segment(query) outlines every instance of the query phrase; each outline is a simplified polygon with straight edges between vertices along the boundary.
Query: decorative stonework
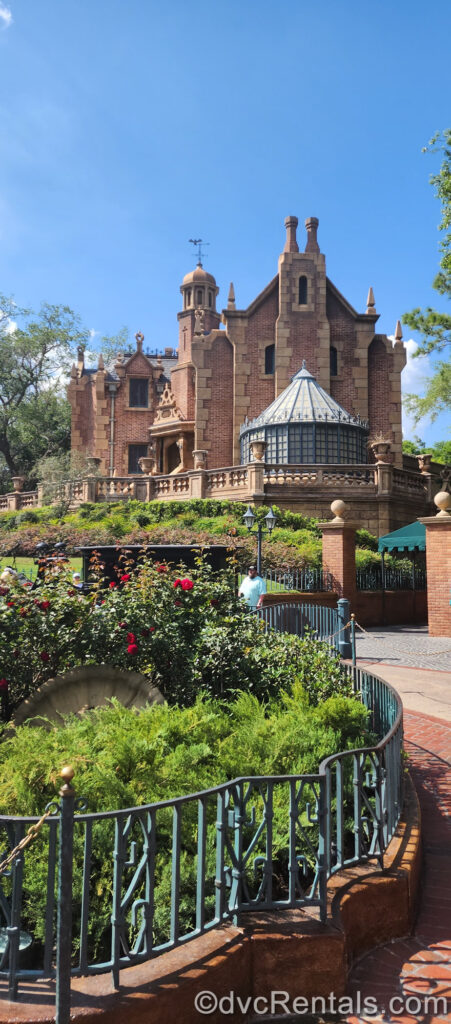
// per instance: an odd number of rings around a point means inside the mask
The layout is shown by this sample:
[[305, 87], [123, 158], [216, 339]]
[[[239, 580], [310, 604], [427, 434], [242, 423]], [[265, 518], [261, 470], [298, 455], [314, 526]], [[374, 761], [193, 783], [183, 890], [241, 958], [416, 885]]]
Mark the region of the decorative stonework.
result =
[[345, 502], [341, 499], [337, 499], [332, 502], [330, 507], [335, 517], [333, 522], [338, 523], [344, 523], [344, 514], [347, 507]]
[[383, 463], [390, 462], [391, 441], [388, 438], [383, 440], [375, 440], [369, 443], [370, 449], [375, 459], [376, 463]]
[[419, 468], [421, 473], [431, 473], [431, 468], [432, 454], [422, 454], [416, 456], [418, 462]]
[[14, 725], [18, 726], [28, 719], [36, 719], [32, 724], [41, 726], [46, 724], [41, 719], [47, 719], [51, 722], [59, 722], [64, 714], [79, 714], [88, 709], [106, 705], [113, 696], [127, 707], [143, 707], [148, 703], [165, 703], [162, 694], [147, 678], [136, 672], [130, 672], [107, 665], [90, 665], [76, 668], [44, 683], [34, 694], [20, 704], [14, 716]]
[[207, 467], [207, 458], [208, 454], [207, 450], [197, 449], [192, 452], [194, 461], [194, 470], [205, 470]]
[[264, 457], [267, 445], [266, 446], [266, 441], [261, 441], [255, 440], [250, 442], [250, 447], [251, 453], [253, 457], [256, 461], [263, 461]]
[[440, 491], [435, 495], [434, 500], [435, 504], [439, 510], [437, 516], [449, 518], [449, 511], [451, 508], [451, 494], [446, 491]]
[[177, 405], [175, 397], [168, 384], [167, 384], [157, 407], [154, 422], [155, 424], [163, 422], [174, 421], [183, 421], [185, 418], [180, 409]]

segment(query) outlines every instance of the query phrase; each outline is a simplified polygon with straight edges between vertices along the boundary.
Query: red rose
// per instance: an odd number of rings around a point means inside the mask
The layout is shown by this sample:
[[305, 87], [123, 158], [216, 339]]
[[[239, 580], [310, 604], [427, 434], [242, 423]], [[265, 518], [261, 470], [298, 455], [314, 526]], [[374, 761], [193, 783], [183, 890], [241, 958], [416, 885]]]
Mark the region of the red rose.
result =
[[132, 644], [136, 642], [136, 635], [131, 632], [130, 631], [127, 635], [127, 640], [128, 644]]
[[192, 590], [194, 585], [192, 581], [188, 578], [184, 578], [181, 582], [182, 590], [187, 591]]
[[14, 607], [15, 602], [12, 600], [7, 602], [7, 607]]
[[39, 603], [39, 606], [42, 611], [46, 612], [50, 607], [50, 601], [48, 600], [44, 600]]
[[19, 610], [19, 614], [23, 617], [25, 617], [27, 614], [27, 609], [23, 607], [22, 606]]
[[175, 588], [177, 588], [182, 586], [182, 582], [181, 579], [178, 578], [174, 581], [173, 586]]
[[156, 566], [156, 571], [161, 574], [161, 573], [165, 573], [168, 571], [168, 567], [167, 566], [163, 564], [160, 564]]
[[118, 628], [125, 629], [127, 628], [127, 623], [125, 622], [119, 622], [118, 624]]
[[67, 593], [69, 597], [75, 596], [75, 593], [77, 593], [73, 590], [68, 590]]
[[149, 627], [149, 632], [153, 632], [155, 631], [155, 627], [151, 626], [153, 627]]
[[129, 581], [131, 577], [130, 574], [126, 573], [120, 577], [122, 583], [125, 583]]
[[50, 656], [46, 651], [42, 651], [40, 654], [40, 657], [42, 661], [46, 663], [47, 662], [50, 660]]
[[132, 656], [136, 655], [138, 652], [138, 648], [136, 644], [137, 643], [130, 643], [127, 648], [127, 653]]
[[176, 600], [174, 603], [175, 607], [180, 607], [182, 604], [183, 603], [179, 600]]
[[0, 679], [0, 693], [6, 693], [8, 690], [9, 686], [8, 682], [5, 678], [1, 678], [3, 679]]
[[112, 581], [111, 583], [110, 581], [109, 587], [112, 589], [116, 587], [117, 586], [116, 582]]

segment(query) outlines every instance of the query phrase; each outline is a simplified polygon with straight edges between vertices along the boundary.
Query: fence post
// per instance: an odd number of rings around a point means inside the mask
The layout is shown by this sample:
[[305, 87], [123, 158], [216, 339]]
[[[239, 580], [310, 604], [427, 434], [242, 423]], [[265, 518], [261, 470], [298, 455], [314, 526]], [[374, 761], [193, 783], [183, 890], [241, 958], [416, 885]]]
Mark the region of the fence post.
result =
[[350, 618], [350, 602], [345, 598], [340, 598], [337, 603], [338, 615], [338, 626], [341, 631], [338, 640], [338, 645], [340, 654], [343, 659], [349, 659], [352, 655], [352, 647], [350, 637], [350, 628], [349, 624]]
[[70, 1024], [72, 932], [72, 890], [74, 802], [75, 792], [71, 785], [74, 772], [72, 767], [67, 766], [62, 769], [60, 773], [64, 783], [60, 790], [60, 825], [58, 867], [57, 932], [56, 981], [56, 1024]]
[[356, 654], [355, 631], [355, 614], [351, 612], [351, 637], [352, 659], [352, 664], [355, 669], [356, 663]]

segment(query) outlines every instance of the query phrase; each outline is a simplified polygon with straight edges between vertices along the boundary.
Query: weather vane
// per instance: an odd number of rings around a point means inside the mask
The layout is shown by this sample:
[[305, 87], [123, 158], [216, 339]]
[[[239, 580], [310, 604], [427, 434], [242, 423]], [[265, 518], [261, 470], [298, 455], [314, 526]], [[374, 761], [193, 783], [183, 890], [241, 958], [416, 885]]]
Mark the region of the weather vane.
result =
[[202, 245], [206, 246], [211, 243], [205, 242], [201, 239], [189, 239], [189, 242], [193, 244], [198, 250], [198, 265], [202, 266], [202, 260], [203, 256], [202, 249]]

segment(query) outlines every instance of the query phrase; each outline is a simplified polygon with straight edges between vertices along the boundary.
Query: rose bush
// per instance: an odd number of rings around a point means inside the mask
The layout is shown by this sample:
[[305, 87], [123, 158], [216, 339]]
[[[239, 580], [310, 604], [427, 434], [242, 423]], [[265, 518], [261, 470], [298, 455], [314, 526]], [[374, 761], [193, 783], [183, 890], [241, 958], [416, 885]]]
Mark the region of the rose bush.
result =
[[117, 580], [114, 586], [103, 580], [101, 563], [97, 565], [97, 581], [87, 595], [73, 588], [64, 565], [32, 590], [25, 590], [14, 581], [3, 588], [6, 592], [0, 599], [0, 674], [8, 683], [10, 710], [46, 680], [79, 665], [104, 663], [144, 673], [160, 688], [168, 702], [192, 703], [200, 689], [221, 696], [243, 688], [264, 699], [299, 677], [314, 703], [342, 689], [337, 659], [331, 658], [327, 647], [314, 641], [281, 634], [265, 634], [262, 622], [246, 612], [236, 594], [235, 566], [216, 574], [200, 557], [193, 570], [143, 563], [136, 569], [130, 568], [126, 552], [118, 549]]

